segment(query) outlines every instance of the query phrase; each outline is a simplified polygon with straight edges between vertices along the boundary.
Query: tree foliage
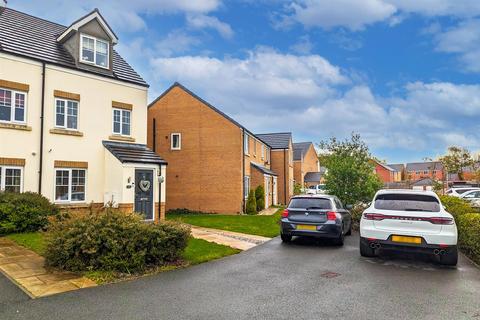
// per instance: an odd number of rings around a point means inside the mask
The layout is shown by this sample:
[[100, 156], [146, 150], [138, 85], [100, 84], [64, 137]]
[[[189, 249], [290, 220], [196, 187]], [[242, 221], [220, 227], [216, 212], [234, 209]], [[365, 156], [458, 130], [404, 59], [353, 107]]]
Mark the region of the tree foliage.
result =
[[445, 168], [447, 173], [452, 173], [457, 174], [460, 180], [464, 180], [463, 171], [465, 167], [471, 166], [475, 163], [470, 153], [467, 149], [455, 146], [450, 146], [448, 149], [448, 153], [444, 156], [440, 158], [440, 160]]
[[257, 211], [258, 212], [259, 212], [265, 209], [265, 190], [263, 186], [261, 185], [259, 185], [255, 190], [256, 205]]
[[258, 213], [257, 210], [257, 206], [256, 202], [255, 191], [254, 190], [250, 190], [247, 200], [246, 207], [246, 214], [251, 215], [255, 215]]
[[371, 160], [372, 158], [367, 145], [362, 141], [360, 135], [356, 134], [352, 134], [351, 138], [340, 141], [335, 138], [320, 143], [320, 147], [327, 152], [321, 156], [321, 164], [327, 168], [325, 176], [325, 183], [328, 193], [336, 196], [345, 204], [356, 204], [360, 202], [370, 202], [376, 191], [382, 187], [382, 183], [374, 172], [374, 165]]

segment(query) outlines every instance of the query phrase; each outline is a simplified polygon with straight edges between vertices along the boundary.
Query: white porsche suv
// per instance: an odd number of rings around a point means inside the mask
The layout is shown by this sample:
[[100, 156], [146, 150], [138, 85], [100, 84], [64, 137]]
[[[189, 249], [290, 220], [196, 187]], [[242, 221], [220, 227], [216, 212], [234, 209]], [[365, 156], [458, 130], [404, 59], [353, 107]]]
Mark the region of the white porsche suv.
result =
[[360, 252], [362, 256], [369, 257], [376, 256], [381, 249], [388, 249], [407, 251], [413, 251], [434, 254], [441, 264], [453, 266], [457, 264], [458, 257], [457, 244], [457, 230], [453, 216], [445, 210], [439, 198], [434, 192], [428, 191], [400, 190], [380, 190], [376, 194], [371, 204], [363, 213], [360, 224]]

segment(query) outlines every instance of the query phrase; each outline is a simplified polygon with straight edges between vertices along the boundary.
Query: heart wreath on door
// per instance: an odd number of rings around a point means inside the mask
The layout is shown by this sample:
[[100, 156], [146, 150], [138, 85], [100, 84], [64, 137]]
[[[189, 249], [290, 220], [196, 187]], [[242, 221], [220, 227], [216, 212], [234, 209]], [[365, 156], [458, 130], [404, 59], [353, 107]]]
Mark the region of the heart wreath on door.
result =
[[151, 185], [150, 181], [146, 180], [141, 180], [139, 184], [140, 189], [144, 192], [146, 192], [150, 189]]

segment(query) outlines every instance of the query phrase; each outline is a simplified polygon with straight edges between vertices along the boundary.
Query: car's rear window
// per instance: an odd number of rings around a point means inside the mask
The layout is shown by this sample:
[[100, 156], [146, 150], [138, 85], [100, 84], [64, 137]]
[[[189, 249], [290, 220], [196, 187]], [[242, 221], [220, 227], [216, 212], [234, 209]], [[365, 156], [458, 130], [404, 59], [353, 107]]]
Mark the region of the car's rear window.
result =
[[459, 194], [462, 194], [469, 191], [476, 190], [474, 189], [458, 189], [455, 191]]
[[294, 209], [301, 209], [299, 208], [308, 209], [306, 208], [313, 209], [331, 209], [332, 207], [331, 202], [329, 199], [323, 198], [294, 198], [290, 200], [289, 208]]
[[428, 195], [406, 194], [400, 194], [390, 193], [388, 194], [381, 194], [376, 197], [374, 205], [376, 209], [387, 210], [410, 211], [440, 212], [440, 204], [438, 200], [434, 197]]

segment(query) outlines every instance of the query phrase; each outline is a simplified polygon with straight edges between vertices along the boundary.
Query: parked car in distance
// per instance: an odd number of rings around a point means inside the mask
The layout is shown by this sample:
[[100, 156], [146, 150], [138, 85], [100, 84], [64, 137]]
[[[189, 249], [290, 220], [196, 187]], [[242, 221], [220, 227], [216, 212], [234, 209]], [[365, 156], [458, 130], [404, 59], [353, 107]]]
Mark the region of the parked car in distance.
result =
[[470, 204], [474, 207], [480, 207], [480, 189], [478, 190], [473, 190], [465, 192], [463, 194], [459, 197], [470, 202]]
[[451, 188], [446, 191], [446, 195], [461, 197], [464, 193], [475, 190], [480, 190], [480, 188], [474, 187], [455, 187]]
[[281, 238], [283, 242], [290, 242], [293, 236], [301, 236], [333, 239], [339, 245], [343, 245], [345, 235], [351, 235], [352, 221], [351, 214], [343, 205], [337, 197], [329, 195], [302, 195], [292, 197], [287, 208], [283, 211], [281, 219]]
[[317, 185], [309, 186], [306, 191], [307, 194], [324, 194], [326, 193], [325, 184], [319, 184]]
[[360, 223], [360, 254], [365, 257], [374, 257], [382, 250], [395, 250], [421, 252], [435, 255], [441, 264], [453, 266], [457, 264], [458, 255], [457, 246], [457, 228], [453, 216], [445, 210], [438, 196], [431, 191], [397, 190], [381, 190], [376, 193], [370, 206], [363, 212]]

